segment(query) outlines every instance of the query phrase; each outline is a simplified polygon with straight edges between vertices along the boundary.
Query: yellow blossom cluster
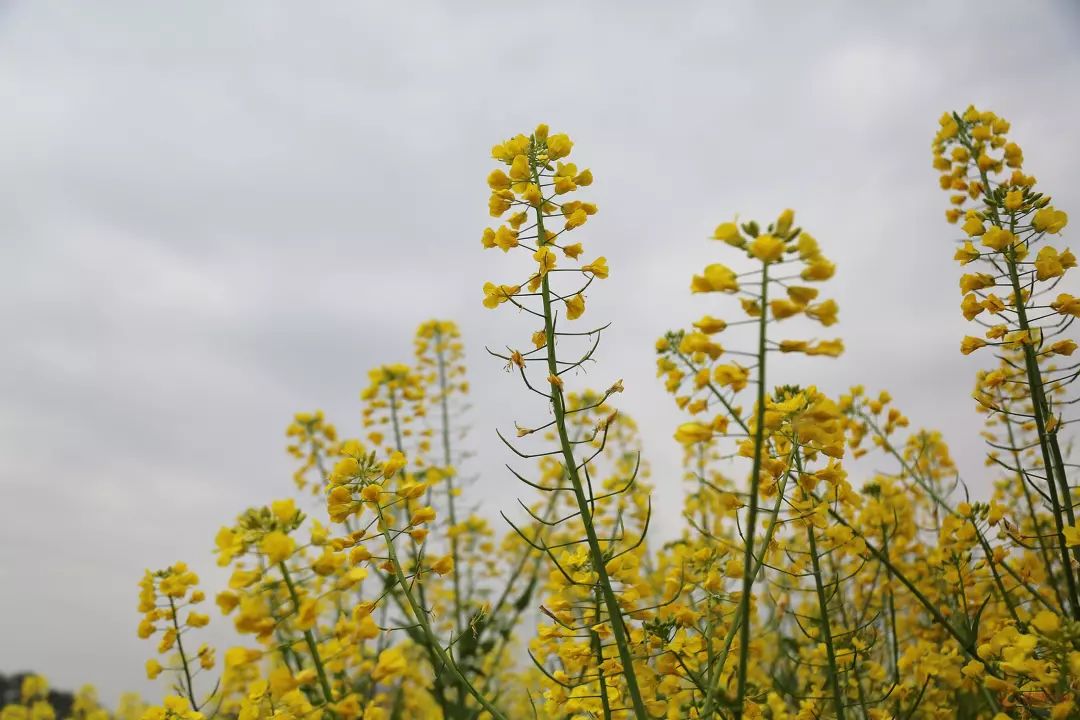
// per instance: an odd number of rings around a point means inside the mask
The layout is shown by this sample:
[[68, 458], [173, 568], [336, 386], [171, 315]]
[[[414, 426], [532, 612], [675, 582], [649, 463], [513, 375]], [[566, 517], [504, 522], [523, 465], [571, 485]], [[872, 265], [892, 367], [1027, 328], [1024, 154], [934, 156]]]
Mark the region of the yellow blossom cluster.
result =
[[[157, 643], [145, 673], [169, 684], [157, 705], [130, 699], [110, 713], [87, 688], [72, 703], [72, 720], [648, 720], [945, 720], [1073, 720], [1080, 717], [1080, 527], [1076, 464], [1070, 461], [1077, 345], [1070, 333], [1080, 302], [1065, 284], [1078, 261], [1058, 240], [1069, 220], [1037, 186], [1004, 118], [972, 108], [942, 116], [931, 150], [942, 188], [951, 193], [946, 218], [964, 231], [954, 257], [962, 265], [960, 314], [984, 329], [961, 340], [961, 351], [990, 361], [976, 371], [972, 398], [988, 448], [982, 479], [962, 478], [942, 430], [916, 427], [888, 393], [793, 382], [785, 354], [837, 359], [844, 351], [838, 304], [821, 293], [837, 269], [787, 209], [770, 223], [723, 221], [710, 236], [728, 257], [687, 275], [696, 318], [665, 333], [655, 344], [657, 375], [681, 419], [665, 435], [683, 454], [681, 477], [656, 477], [642, 454], [642, 428], [613, 403], [628, 388], [613, 374], [596, 390], [582, 385], [605, 372], [599, 347], [609, 324], [584, 325], [586, 290], [610, 273], [603, 255], [587, 263], [581, 236], [598, 209], [575, 194], [593, 185], [593, 174], [570, 160], [574, 142], [544, 125], [494, 146], [488, 210], [499, 225], [482, 230], [482, 246], [522, 258], [522, 270], [506, 284], [484, 284], [484, 306], [511, 305], [528, 325], [491, 354], [506, 372], [489, 381], [519, 384], [525, 402], [512, 427], [496, 430], [521, 496], [494, 521], [472, 484], [483, 467], [471, 462], [465, 341], [454, 321], [430, 319], [416, 329], [412, 358], [370, 369], [355, 437], [342, 437], [321, 411], [296, 413], [286, 431], [288, 453], [295, 461], [295, 495], [247, 509], [218, 530], [213, 549], [227, 579], [209, 611], [195, 571], [180, 561], [139, 581], [137, 636]], [[67, 720], [42, 677], [26, 676], [16, 697], [3, 697], [0, 720]], [[680, 523], [661, 540], [654, 531], [653, 496], [682, 491]], [[204, 638], [213, 613], [226, 619], [241, 641], [217, 654]]]

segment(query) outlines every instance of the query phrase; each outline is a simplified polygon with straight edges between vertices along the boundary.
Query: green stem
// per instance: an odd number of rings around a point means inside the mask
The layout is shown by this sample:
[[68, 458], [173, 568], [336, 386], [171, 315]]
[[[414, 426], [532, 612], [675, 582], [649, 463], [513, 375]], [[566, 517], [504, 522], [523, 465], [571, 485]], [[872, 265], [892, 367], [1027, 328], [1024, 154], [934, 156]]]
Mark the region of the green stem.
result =
[[[601, 700], [604, 720], [611, 720], [612, 716], [609, 698], [607, 697], [606, 682], [602, 667], [604, 660], [601, 640], [597, 632], [590, 630], [591, 642], [594, 653], [596, 657], [599, 688], [599, 693]], [[595, 608], [596, 617], [599, 618], [601, 610], [600, 605], [600, 600], [598, 597]]]
[[829, 679], [832, 687], [834, 707], [838, 720], [844, 720], [844, 711], [843, 694], [840, 684], [840, 673], [837, 665], [828, 611], [828, 605], [824, 588], [813, 523], [808, 521], [807, 529], [813, 574], [820, 615], [819, 625], [822, 636], [822, 640], [826, 647], [826, 652], [829, 669]]
[[[723, 394], [710, 380], [705, 383], [705, 386], [722, 405], [727, 410], [729, 415], [743, 431], [745, 433], [749, 434], [749, 429], [745, 422], [735, 410], [728, 399]], [[695, 376], [700, 369], [693, 362], [676, 348], [674, 352]]]
[[[398, 452], [404, 453], [396, 390], [391, 387], [389, 397], [389, 402], [391, 417], [391, 423], [395, 441], [395, 447]], [[422, 581], [416, 584], [420, 607], [427, 608], [426, 591]], [[439, 703], [447, 713], [453, 708], [450, 701], [441, 691], [435, 694]], [[433, 648], [428, 647], [427, 653], [437, 680], [438, 668], [438, 658]], [[410, 588], [407, 584], [399, 583], [399, 588], [402, 594], [406, 596], [410, 605], [414, 604]], [[414, 556], [419, 561], [420, 553], [419, 544], [410, 534], [410, 541]], [[402, 506], [402, 516], [406, 522], [409, 514], [408, 502], [404, 502]], [[384, 604], [384, 621], [387, 606]]]
[[[313, 660], [321, 688], [323, 692], [325, 704], [334, 703], [333, 696], [323, 663], [317, 645], [314, 635], [311, 629], [303, 630], [303, 637]], [[278, 564], [294, 607], [294, 612], [299, 613], [300, 609], [300, 601], [290, 574], [284, 561]]]
[[[958, 515], [957, 511], [943, 499], [930, 480], [921, 476], [897, 451], [871, 417], [859, 410], [858, 414], [882, 442], [880, 446], [894, 458], [900, 466], [904, 477], [910, 477], [933, 501], [932, 508], [935, 514], [935, 532], [940, 532], [940, 521], [937, 514], [939, 509], [943, 512], [953, 516]], [[1033, 599], [1049, 609], [1054, 609], [1038, 589], [1034, 587], [1027, 581], [1006, 561], [1002, 560], [999, 564], [1011, 577], [1031, 595]]]
[[[450, 438], [450, 431], [448, 385], [442, 334], [437, 325], [433, 333], [440, 397], [441, 425], [441, 436], [445, 473], [448, 519], [451, 530], [449, 539], [451, 556], [455, 570], [451, 573], [452, 580], [455, 628], [459, 637], [464, 631], [462, 592], [459, 568], [460, 564], [459, 542], [457, 534], [453, 530], [457, 524], [454, 487], [454, 475], [451, 471], [452, 461], [452, 452]], [[465, 712], [465, 692], [458, 695], [458, 707], [455, 712], [459, 715]]]
[[[855, 536], [862, 539], [868, 551], [876, 560], [884, 565], [889, 572], [899, 580], [942, 628], [957, 642], [961, 649], [970, 659], [982, 662], [977, 653], [977, 649], [972, 639], [967, 638], [954, 628], [941, 612], [938, 607], [927, 598], [904, 573], [891, 562], [880, 549], [873, 545], [864, 533], [850, 523], [834, 509], [830, 507], [829, 515], [838, 522], [852, 531]], [[984, 663], [985, 670], [992, 675], [997, 676], [993, 669], [988, 665]], [[999, 709], [996, 703], [990, 698], [991, 704], [995, 712]]]
[[[1029, 483], [1022, 469], [1022, 462], [1017, 445], [1012, 421], [1008, 413], [1003, 413], [1002, 417], [1007, 430], [1009, 445], [1020, 486], [1023, 491], [1033, 534], [1039, 546], [1040, 553], [1046, 570], [1047, 578], [1056, 598], [1058, 604], [1064, 612], [1065, 602], [1058, 584], [1051, 557], [1042, 530], [1043, 523], [1039, 519]], [[999, 396], [999, 401], [1003, 403], [1003, 396]]]
[[[451, 529], [457, 524], [453, 475], [450, 471], [452, 464], [452, 454], [449, 427], [449, 409], [446, 364], [442, 344], [443, 340], [441, 331], [436, 328], [434, 337], [440, 395], [441, 426], [444, 466], [446, 470], [448, 517]], [[460, 574], [455, 571], [452, 575], [456, 627], [459, 634], [463, 631], [464, 626]], [[459, 543], [456, 533], [451, 533], [450, 542], [451, 555], [455, 568], [459, 566]]]
[[[1027, 379], [1032, 398], [1033, 412], [1045, 471], [1047, 475], [1047, 488], [1052, 507], [1059, 547], [1062, 559], [1067, 591], [1074, 619], [1080, 620], [1080, 599], [1069, 550], [1064, 534], [1064, 524], [1063, 511], [1055, 482], [1056, 476], [1062, 488], [1062, 500], [1066, 501], [1065, 514], [1073, 522], [1069, 488], [1062, 468], [1057, 467], [1052, 460], [1053, 451], [1050, 446], [1050, 434], [1046, 427], [1047, 406], [1042, 379], [1033, 345], [1029, 342], [1023, 342], [1023, 350]], [[1027, 317], [1013, 251], [1009, 250], [1005, 258], [1014, 294], [1018, 324], [1025, 337], [1031, 340], [1030, 327]]]
[[484, 695], [477, 691], [461, 672], [432, 630], [425, 610], [417, 604], [411, 593], [407, 591], [408, 582], [398, 558], [393, 540], [381, 506], [376, 505], [381, 530], [397, 583], [402, 587], [404, 595], [416, 620], [423, 631], [429, 648], [437, 656], [443, 668], [452, 674], [455, 680], [473, 696], [494, 720], [509, 720], [506, 716], [487, 699]]
[[750, 603], [754, 577], [752, 570], [754, 544], [758, 509], [758, 497], [764, 438], [764, 430], [766, 366], [766, 330], [768, 306], [768, 262], [762, 262], [761, 293], [758, 334], [757, 402], [754, 432], [754, 453], [751, 473], [747, 524], [745, 529], [744, 572], [740, 609], [742, 621], [740, 633], [739, 661], [737, 675], [736, 718], [741, 718], [746, 694], [751, 622]]
[[[1047, 430], [1046, 423], [1049, 407], [1046, 400], [1044, 387], [1031, 337], [1031, 330], [1016, 263], [1015, 250], [1011, 247], [1003, 254], [1012, 287], [1018, 326], [1028, 341], [1022, 343], [1028, 385], [1031, 395], [1033, 410], [1052, 509], [1068, 594], [1074, 619], [1080, 620], [1080, 598], [1070, 556], [1070, 552], [1063, 533], [1063, 510], [1070, 524], [1075, 524], [1071, 495], [1056, 435]], [[987, 172], [979, 167], [980, 176], [992, 224], [1004, 230], [1004, 225], [995, 202], [990, 199], [991, 186]], [[977, 157], [974, 145], [966, 129], [966, 123], [960, 122], [960, 141], [968, 150], [971, 157]], [[1016, 231], [1015, 215], [1010, 214], [1009, 227], [1010, 232]], [[1055, 478], [1061, 490], [1061, 498], [1059, 502]]]
[[[892, 575], [890, 570], [886, 569], [887, 585], [885, 603], [888, 615], [893, 682], [899, 684], [899, 641], [896, 620], [895, 597], [892, 585]], [[885, 558], [889, 559], [889, 551], [887, 529], [883, 522], [881, 526], [882, 536], [882, 551]]]
[[[561, 386], [556, 380], [559, 370], [555, 349], [555, 334], [549, 277], [545, 272], [541, 281], [541, 287], [546, 345], [547, 368], [550, 378], [551, 402], [565, 469], [572, 486], [585, 533], [593, 567], [606, 607], [622, 665], [628, 694], [636, 717], [643, 719], [648, 717], [637, 680], [622, 612], [606, 569], [605, 560], [592, 520], [592, 514], [589, 500], [586, 496], [567, 431], [564, 398]], [[534, 138], [529, 160], [533, 182], [540, 187]], [[536, 211], [538, 237], [542, 247], [546, 237], [542, 205]]]
[[193, 711], [198, 712], [199, 708], [194, 695], [193, 682], [188, 660], [183, 645], [174, 599], [169, 597], [170, 612], [173, 625], [176, 636], [177, 648], [179, 653], [186, 682], [185, 690]]
[[[726, 663], [735, 635], [740, 631], [742, 624], [742, 607], [741, 603], [737, 607], [730, 626], [724, 640], [723, 647], [716, 660], [710, 660], [708, 688], [703, 705], [701, 718], [711, 718], [715, 710], [716, 700], [719, 694], [723, 668]], [[779, 524], [778, 519], [790, 473], [785, 473], [777, 494], [763, 540], [762, 547], [767, 549], [771, 543], [776, 529]], [[757, 560], [753, 573], [756, 578], [762, 571], [765, 557], [763, 552]], [[711, 637], [711, 624], [706, 636]]]

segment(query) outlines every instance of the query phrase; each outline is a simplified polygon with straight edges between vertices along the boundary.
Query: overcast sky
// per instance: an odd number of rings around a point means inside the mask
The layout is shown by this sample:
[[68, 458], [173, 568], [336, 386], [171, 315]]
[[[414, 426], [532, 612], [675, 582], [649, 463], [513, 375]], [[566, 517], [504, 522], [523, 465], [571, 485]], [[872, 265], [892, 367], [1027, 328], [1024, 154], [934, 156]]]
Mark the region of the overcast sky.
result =
[[508, 405], [543, 412], [482, 348], [520, 341], [532, 325], [505, 309], [495, 314], [480, 306], [484, 280], [509, 281], [500, 258], [481, 251], [491, 144], [545, 121], [576, 139], [575, 160], [593, 169], [600, 214], [581, 231], [588, 256], [607, 255], [613, 275], [590, 290], [588, 318], [615, 321], [588, 381], [599, 387], [626, 378], [619, 404], [642, 422], [663, 532], [677, 519], [680, 451], [670, 436], [679, 416], [655, 377], [653, 341], [667, 329], [730, 307], [687, 292], [690, 274], [731, 254], [705, 238], [716, 224], [737, 214], [768, 220], [789, 206], [840, 268], [828, 289], [839, 305], [845, 357], [779, 365], [773, 380], [812, 381], [835, 393], [855, 382], [890, 388], [914, 423], [945, 428], [967, 478], [985, 478], [970, 391], [979, 358], [960, 356], [959, 273], [928, 147], [941, 112], [975, 102], [1009, 118], [1030, 172], [1079, 218], [1080, 18], [1070, 2], [780, 3], [513, 3], [55, 2], [39, 0], [0, 5], [0, 331], [0, 673], [33, 667], [67, 688], [93, 681], [111, 702], [121, 689], [147, 690], [142, 667], [154, 644], [135, 638], [137, 582], [143, 569], [186, 559], [213, 581], [212, 534], [244, 507], [284, 496], [291, 486], [282, 433], [294, 410], [321, 407], [348, 435], [359, 432], [358, 393], [375, 363], [410, 360], [413, 328], [431, 315], [455, 319], [465, 333], [475, 391], [473, 464], [490, 510], [510, 503], [520, 487], [498, 467], [508, 458], [492, 432], [516, 419]]

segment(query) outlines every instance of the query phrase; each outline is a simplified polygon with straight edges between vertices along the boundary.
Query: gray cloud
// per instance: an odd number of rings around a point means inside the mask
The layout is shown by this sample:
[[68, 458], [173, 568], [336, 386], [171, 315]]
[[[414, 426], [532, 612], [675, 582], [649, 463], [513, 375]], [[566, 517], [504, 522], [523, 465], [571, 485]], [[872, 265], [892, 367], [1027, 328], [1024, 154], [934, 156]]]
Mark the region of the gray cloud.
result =
[[[742, 4], [546, 3], [540, 16], [513, 5], [456, 3], [397, 6], [233, 2], [69, 4], [47, 1], [9, 4], [0, 19], [0, 91], [9, 101], [0, 121], [4, 190], [0, 195], [0, 401], [0, 492], [6, 512], [0, 531], [1, 672], [34, 667], [65, 687], [93, 681], [111, 701], [122, 688], [147, 689], [141, 665], [153, 648], [135, 638], [136, 582], [142, 569], [187, 558], [211, 581], [220, 579], [209, 555], [214, 530], [244, 507], [286, 494], [291, 486], [281, 432], [294, 410], [321, 406], [348, 433], [358, 428], [358, 393], [370, 365], [410, 358], [413, 327], [434, 314], [461, 322], [473, 363], [475, 466], [489, 509], [508, 504], [519, 489], [498, 467], [508, 458], [491, 431], [515, 420], [502, 398], [519, 396], [522, 421], [531, 400], [482, 348], [522, 342], [532, 327], [511, 312], [490, 313], [479, 305], [483, 280], [509, 280], [520, 264], [480, 252], [491, 144], [544, 120], [574, 136], [578, 161], [594, 168], [600, 215], [582, 231], [588, 254], [608, 256], [613, 276], [590, 291], [588, 318], [615, 319], [597, 366], [582, 381], [602, 387], [623, 376], [628, 387], [619, 404], [641, 420], [657, 486], [678, 487], [680, 451], [669, 438], [679, 416], [654, 377], [652, 343], [663, 331], [719, 309], [716, 299], [688, 296], [689, 275], [724, 253], [704, 239], [714, 225], [737, 214], [768, 219], [789, 205], [840, 266], [831, 290], [840, 303], [848, 354], [838, 361], [782, 359], [774, 376], [841, 391], [854, 382], [891, 389], [914, 423], [945, 428], [963, 470], [977, 488], [986, 483], [969, 391], [978, 359], [960, 357], [957, 276], [928, 148], [940, 112], [975, 102], [1009, 117], [1032, 170], [1067, 210], [1080, 207], [1077, 142], [1068, 119], [1080, 111], [1077, 12], [1067, 3]], [[679, 518], [676, 493], [657, 497], [663, 532]]]

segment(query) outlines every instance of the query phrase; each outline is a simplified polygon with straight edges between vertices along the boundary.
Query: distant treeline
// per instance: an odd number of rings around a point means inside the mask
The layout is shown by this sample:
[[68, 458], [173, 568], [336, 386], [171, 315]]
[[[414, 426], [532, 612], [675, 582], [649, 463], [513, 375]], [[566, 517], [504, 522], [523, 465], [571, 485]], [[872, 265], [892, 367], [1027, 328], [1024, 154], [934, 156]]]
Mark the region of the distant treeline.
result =
[[[10, 675], [0, 674], [0, 708], [12, 704], [19, 704], [21, 700], [21, 689], [24, 678], [36, 674], [31, 672], [21, 672]], [[74, 697], [73, 693], [61, 690], [49, 689], [47, 699], [54, 709], [58, 718], [67, 718], [72, 716]]]

